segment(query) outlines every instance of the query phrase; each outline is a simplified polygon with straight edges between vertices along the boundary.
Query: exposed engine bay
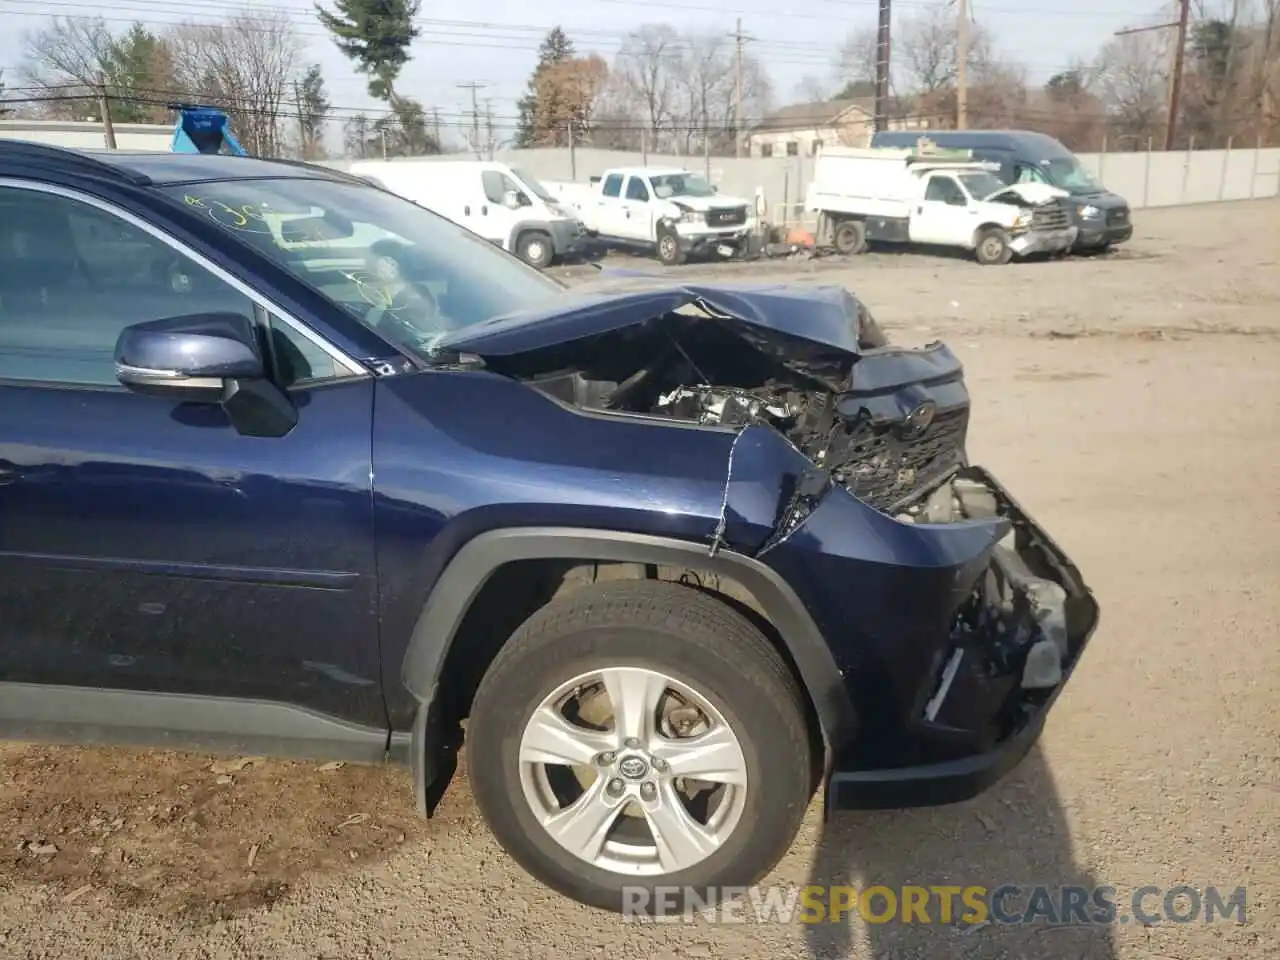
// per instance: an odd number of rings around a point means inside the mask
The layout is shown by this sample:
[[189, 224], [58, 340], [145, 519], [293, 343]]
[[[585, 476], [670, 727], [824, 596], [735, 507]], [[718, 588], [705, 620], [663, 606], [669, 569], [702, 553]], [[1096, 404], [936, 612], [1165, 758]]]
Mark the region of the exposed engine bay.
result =
[[586, 409], [658, 416], [702, 424], [730, 427], [759, 424], [771, 426], [851, 493], [883, 512], [894, 513], [922, 497], [963, 464], [969, 405], [960, 363], [944, 345], [934, 343], [919, 350], [890, 347], [876, 322], [856, 300], [849, 322], [857, 324], [857, 353], [749, 323], [699, 303], [640, 324], [529, 353], [485, 359], [486, 367], [521, 379], [558, 400]]

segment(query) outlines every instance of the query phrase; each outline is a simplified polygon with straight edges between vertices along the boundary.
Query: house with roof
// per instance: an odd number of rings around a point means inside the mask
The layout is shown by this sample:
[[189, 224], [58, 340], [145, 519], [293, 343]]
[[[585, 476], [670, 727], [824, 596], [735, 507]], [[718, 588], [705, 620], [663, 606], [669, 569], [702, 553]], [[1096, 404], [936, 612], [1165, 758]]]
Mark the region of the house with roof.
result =
[[[815, 156], [824, 145], [863, 147], [868, 145], [874, 130], [874, 99], [871, 95], [850, 97], [786, 106], [767, 116], [747, 133], [751, 157], [800, 156]], [[890, 100], [888, 129], [929, 129], [931, 125], [927, 119], [912, 116], [898, 101]], [[861, 93], [856, 84], [851, 92]]]

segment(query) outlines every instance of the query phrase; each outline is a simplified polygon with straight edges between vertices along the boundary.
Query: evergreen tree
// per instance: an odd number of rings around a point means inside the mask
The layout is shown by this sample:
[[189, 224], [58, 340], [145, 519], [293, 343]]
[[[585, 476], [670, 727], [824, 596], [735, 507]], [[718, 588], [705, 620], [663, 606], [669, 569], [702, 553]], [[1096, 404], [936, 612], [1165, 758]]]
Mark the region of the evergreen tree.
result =
[[410, 58], [409, 48], [420, 32], [414, 21], [420, 7], [420, 0], [334, 0], [334, 12], [329, 12], [317, 4], [315, 9], [320, 22], [332, 36], [339, 50], [354, 63], [357, 71], [369, 77], [368, 90], [370, 95], [394, 107], [399, 98], [394, 87], [401, 70]]
[[517, 147], [528, 147], [536, 145], [538, 137], [537, 119], [540, 112], [547, 113], [549, 105], [539, 102], [539, 78], [549, 68], [573, 58], [575, 54], [572, 42], [561, 27], [557, 26], [551, 29], [541, 44], [538, 53], [538, 62], [529, 81], [527, 94], [518, 101], [519, 121], [517, 136]]
[[135, 21], [121, 36], [111, 38], [103, 56], [103, 73], [109, 94], [116, 98], [112, 105], [112, 115], [115, 122], [155, 122], [169, 116], [164, 104], [172, 84], [168, 50], [163, 40], [140, 23]]
[[312, 64], [300, 81], [295, 81], [294, 90], [297, 109], [301, 149], [304, 159], [312, 159], [323, 155], [322, 145], [324, 125], [331, 106], [319, 64]]

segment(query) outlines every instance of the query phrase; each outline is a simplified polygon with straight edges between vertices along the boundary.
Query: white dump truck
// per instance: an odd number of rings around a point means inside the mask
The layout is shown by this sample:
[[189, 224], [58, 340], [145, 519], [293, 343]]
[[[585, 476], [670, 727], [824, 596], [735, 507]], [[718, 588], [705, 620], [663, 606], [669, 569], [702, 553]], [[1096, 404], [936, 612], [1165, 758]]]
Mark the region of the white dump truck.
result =
[[1007, 264], [1013, 257], [1039, 253], [1065, 253], [1074, 245], [1078, 229], [1062, 200], [1068, 192], [1044, 183], [1003, 184], [993, 173], [994, 165], [975, 160], [969, 151], [940, 151], [925, 143], [919, 149], [856, 148], [824, 148], [815, 162], [815, 176], [806, 193], [806, 210], [818, 214], [818, 244], [832, 244], [843, 254], [861, 253], [873, 242], [958, 247], [971, 251], [980, 264]]
[[664, 265], [681, 264], [690, 255], [710, 253], [731, 258], [746, 251], [749, 236], [755, 227], [754, 201], [721, 195], [703, 176], [681, 168], [633, 167], [606, 170], [602, 177], [592, 177], [590, 183], [550, 182], [546, 185], [562, 204], [574, 209], [589, 233], [607, 247], [653, 252]]

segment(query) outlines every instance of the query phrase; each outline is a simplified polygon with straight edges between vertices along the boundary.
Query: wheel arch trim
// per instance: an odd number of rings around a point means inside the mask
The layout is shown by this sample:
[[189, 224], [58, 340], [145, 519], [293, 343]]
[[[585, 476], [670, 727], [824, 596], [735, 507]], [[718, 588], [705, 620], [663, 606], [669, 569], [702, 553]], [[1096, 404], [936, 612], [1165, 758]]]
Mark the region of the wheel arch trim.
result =
[[433, 702], [446, 658], [467, 613], [490, 577], [504, 564], [525, 560], [590, 560], [687, 566], [719, 573], [736, 581], [750, 592], [778, 633], [798, 671], [801, 684], [812, 703], [829, 751], [850, 742], [855, 721], [854, 710], [841, 674], [821, 632], [793, 589], [779, 574], [760, 561], [724, 549], [711, 556], [706, 546], [678, 539], [620, 531], [551, 527], [525, 527], [490, 530], [471, 539], [453, 556], [437, 580], [414, 627], [401, 670], [402, 683], [419, 702], [423, 714]]

